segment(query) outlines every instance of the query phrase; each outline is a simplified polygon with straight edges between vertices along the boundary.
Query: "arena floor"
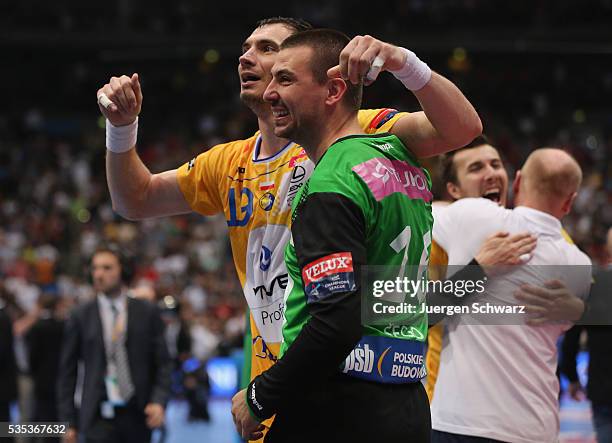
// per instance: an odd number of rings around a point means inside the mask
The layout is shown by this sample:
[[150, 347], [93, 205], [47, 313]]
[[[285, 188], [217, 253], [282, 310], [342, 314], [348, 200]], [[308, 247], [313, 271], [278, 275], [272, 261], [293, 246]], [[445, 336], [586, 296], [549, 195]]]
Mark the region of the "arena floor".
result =
[[[167, 418], [168, 422], [167, 435], [164, 443], [198, 443], [204, 441], [219, 443], [236, 443], [240, 441], [234, 431], [230, 411], [230, 400], [215, 400], [210, 403], [210, 411], [212, 418], [210, 423], [199, 422], [193, 423], [187, 421], [188, 406], [185, 402], [174, 401], [169, 405]], [[595, 443], [591, 421], [590, 404], [586, 401], [576, 402], [564, 396], [561, 403], [561, 428], [560, 443]]]

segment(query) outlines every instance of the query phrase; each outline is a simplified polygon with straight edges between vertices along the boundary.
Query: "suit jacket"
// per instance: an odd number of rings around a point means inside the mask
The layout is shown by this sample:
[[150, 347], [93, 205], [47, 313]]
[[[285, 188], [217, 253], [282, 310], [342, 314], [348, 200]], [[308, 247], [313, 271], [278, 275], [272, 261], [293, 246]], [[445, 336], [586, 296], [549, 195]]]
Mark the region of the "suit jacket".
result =
[[[107, 364], [104, 343], [102, 322], [97, 299], [76, 308], [72, 313], [66, 325], [60, 361], [60, 371], [58, 379], [58, 407], [60, 420], [68, 422], [80, 432], [86, 432], [99, 410], [100, 404], [106, 397], [104, 379]], [[156, 306], [147, 301], [127, 297], [127, 328], [126, 347], [132, 381], [135, 389], [135, 399], [137, 407], [141, 410], [150, 402], [166, 405], [170, 391], [170, 381], [171, 363], [164, 338], [164, 325]], [[80, 360], [84, 363], [84, 373], [83, 392], [80, 410], [77, 418], [74, 402], [74, 395], [77, 377], [77, 367]]]
[[594, 282], [589, 297], [587, 310], [581, 319], [580, 324], [567, 331], [562, 345], [561, 356], [559, 367], [562, 373], [566, 375], [571, 382], [579, 381], [576, 366], [576, 359], [580, 349], [580, 335], [583, 330], [587, 330], [587, 348], [589, 352], [587, 395], [594, 405], [612, 405], [612, 379], [609, 375], [612, 371], [612, 313], [609, 307], [612, 300], [612, 267], [602, 269], [594, 275]]
[[17, 388], [16, 373], [17, 375], [13, 342], [12, 324], [8, 315], [2, 307], [0, 307], [0, 403], [9, 403], [17, 398]]
[[36, 398], [53, 400], [56, 396], [56, 388], [64, 324], [62, 321], [54, 318], [44, 318], [37, 321], [28, 332], [26, 336], [28, 348], [29, 362], [29, 366], [34, 382], [34, 389]]

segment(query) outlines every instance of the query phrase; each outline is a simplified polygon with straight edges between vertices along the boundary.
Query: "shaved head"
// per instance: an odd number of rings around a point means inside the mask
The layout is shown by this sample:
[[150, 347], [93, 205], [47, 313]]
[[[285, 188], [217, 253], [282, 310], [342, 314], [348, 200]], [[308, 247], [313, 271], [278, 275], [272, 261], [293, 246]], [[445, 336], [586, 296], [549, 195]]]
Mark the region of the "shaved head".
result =
[[536, 192], [542, 195], [553, 197], [564, 198], [578, 191], [582, 178], [582, 172], [580, 167], [574, 158], [569, 154], [561, 149], [549, 148], [542, 148], [531, 153], [527, 159], [522, 169], [523, 185], [531, 192]]
[[560, 149], [552, 148], [543, 148], [534, 151], [530, 154], [521, 170], [517, 172], [517, 177], [513, 186], [516, 195], [515, 204], [532, 207], [549, 213], [560, 219], [569, 212], [582, 180], [582, 171], [575, 159], [568, 153]]

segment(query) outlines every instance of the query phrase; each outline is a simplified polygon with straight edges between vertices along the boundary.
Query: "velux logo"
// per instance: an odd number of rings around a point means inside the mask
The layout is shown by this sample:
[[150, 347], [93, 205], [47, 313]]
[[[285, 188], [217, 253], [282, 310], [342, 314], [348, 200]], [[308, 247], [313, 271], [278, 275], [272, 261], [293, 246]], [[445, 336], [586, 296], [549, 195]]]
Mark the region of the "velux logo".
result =
[[303, 276], [306, 284], [308, 284], [330, 274], [334, 273], [334, 274], [353, 271], [352, 262], [352, 256], [350, 252], [344, 252], [329, 255], [306, 266], [303, 270]]

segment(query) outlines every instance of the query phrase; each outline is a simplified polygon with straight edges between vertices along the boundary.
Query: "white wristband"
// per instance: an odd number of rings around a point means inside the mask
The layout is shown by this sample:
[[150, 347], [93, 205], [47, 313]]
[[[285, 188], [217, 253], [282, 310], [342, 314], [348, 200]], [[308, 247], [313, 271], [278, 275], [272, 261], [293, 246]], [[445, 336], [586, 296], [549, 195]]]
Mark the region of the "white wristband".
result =
[[415, 53], [405, 48], [400, 48], [405, 52], [407, 56], [405, 64], [400, 70], [390, 71], [406, 88], [412, 91], [416, 91], [424, 87], [429, 82], [432, 72], [428, 65], [417, 57]]
[[128, 125], [115, 127], [107, 118], [106, 123], [106, 145], [108, 150], [114, 153], [123, 153], [128, 151], [136, 145], [138, 128], [138, 117], [136, 117], [135, 121]]

